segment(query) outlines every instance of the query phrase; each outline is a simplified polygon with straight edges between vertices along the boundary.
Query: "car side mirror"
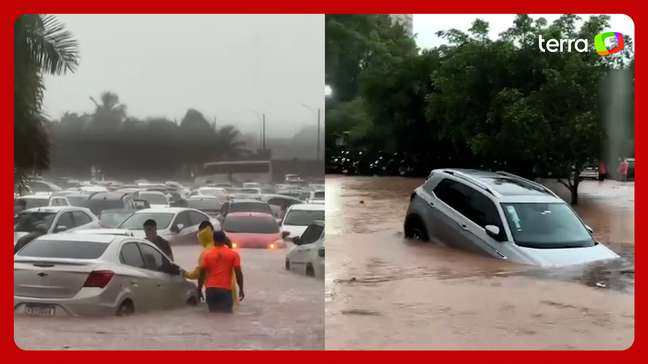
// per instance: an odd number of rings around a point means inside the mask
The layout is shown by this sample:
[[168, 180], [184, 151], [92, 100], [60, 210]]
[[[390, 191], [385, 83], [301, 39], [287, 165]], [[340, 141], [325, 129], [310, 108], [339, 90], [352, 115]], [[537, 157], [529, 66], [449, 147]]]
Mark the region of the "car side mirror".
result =
[[184, 225], [182, 224], [177, 224], [173, 226], [172, 225], [171, 231], [175, 233], [179, 233], [184, 227]]
[[59, 225], [55, 227], [54, 232], [57, 233], [62, 232], [68, 230], [68, 227], [64, 225]]
[[485, 228], [486, 233], [491, 237], [494, 239], [499, 240], [500, 230], [501, 229], [497, 226], [493, 225], [486, 225]]
[[590, 234], [593, 234], [594, 233], [593, 228], [588, 225], [585, 225], [585, 227]]
[[135, 199], [134, 198], [133, 202], [135, 209], [141, 209], [150, 208], [150, 206], [149, 202], [145, 200]]
[[166, 273], [172, 275], [180, 275], [180, 267], [177, 265], [173, 263], [172, 263], [168, 265], [164, 269]]
[[284, 239], [285, 239], [291, 234], [287, 231], [282, 231], [281, 235], [283, 240]]
[[292, 240], [295, 245], [301, 245], [301, 240], [299, 236], [297, 236], [292, 239]]

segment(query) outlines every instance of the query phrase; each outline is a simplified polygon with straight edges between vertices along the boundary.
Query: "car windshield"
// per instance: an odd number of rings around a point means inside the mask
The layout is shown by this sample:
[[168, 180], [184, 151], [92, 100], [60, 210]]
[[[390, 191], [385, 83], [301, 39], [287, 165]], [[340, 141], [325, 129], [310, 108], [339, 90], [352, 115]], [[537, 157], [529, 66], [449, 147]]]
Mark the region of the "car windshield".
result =
[[124, 208], [124, 201], [117, 199], [90, 199], [81, 204], [85, 207], [89, 208], [95, 215], [99, 215], [103, 210]]
[[160, 194], [146, 193], [140, 193], [138, 198], [145, 200], [151, 204], [168, 204], [168, 201], [167, 201], [165, 196]]
[[43, 240], [38, 239], [29, 243], [16, 254], [20, 256], [46, 258], [90, 259], [94, 259], [99, 258], [110, 244], [105, 243], [77, 241]]
[[559, 248], [588, 247], [594, 245], [593, 239], [583, 224], [573, 211], [565, 203], [504, 203], [502, 206], [516, 244], [521, 246], [535, 248]]
[[114, 210], [103, 210], [99, 218], [101, 226], [107, 228], [113, 228], [117, 227], [128, 217], [133, 214], [133, 211], [121, 210], [116, 211]]
[[169, 213], [155, 213], [143, 212], [141, 213], [136, 213], [131, 216], [124, 221], [119, 227], [121, 228], [133, 230], [143, 230], [143, 225], [146, 220], [151, 219], [155, 221], [158, 229], [166, 229], [169, 225], [175, 214]]
[[270, 216], [234, 216], [228, 215], [224, 222], [223, 228], [226, 232], [233, 233], [248, 233], [269, 234], [278, 233], [278, 226], [274, 219]]
[[242, 188], [239, 192], [243, 194], [258, 194], [260, 193], [259, 189], [253, 188]]
[[308, 226], [316, 220], [324, 220], [324, 210], [290, 210], [286, 216], [283, 224], [285, 225]]
[[269, 205], [265, 203], [247, 202], [239, 202], [235, 203], [232, 203], [228, 212], [228, 213], [241, 212], [259, 212], [263, 213], [272, 214], [272, 211]]
[[72, 206], [85, 206], [89, 196], [85, 195], [86, 196], [81, 195], [77, 196], [71, 195], [67, 195], [69, 196], [66, 196], [69, 202]]
[[15, 222], [14, 231], [25, 232], [33, 232], [37, 230], [37, 226], [42, 225], [47, 231], [50, 227], [57, 213], [51, 212], [24, 212], [19, 214]]

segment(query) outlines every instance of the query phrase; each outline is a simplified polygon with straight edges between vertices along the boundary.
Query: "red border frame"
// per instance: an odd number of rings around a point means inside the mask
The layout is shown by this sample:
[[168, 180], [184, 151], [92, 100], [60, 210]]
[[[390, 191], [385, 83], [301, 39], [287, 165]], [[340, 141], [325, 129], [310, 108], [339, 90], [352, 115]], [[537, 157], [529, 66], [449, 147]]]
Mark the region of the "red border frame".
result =
[[[0, 61], [0, 113], [2, 122], [0, 123], [2, 170], [0, 205], [10, 206], [10, 192], [14, 189], [11, 181], [13, 160], [13, 20], [23, 13], [470, 13], [474, 14], [519, 13], [536, 13], [627, 14], [635, 21], [635, 38], [644, 39], [645, 31], [640, 21], [647, 18], [640, 3], [629, 0], [572, 0], [568, 2], [548, 1], [537, 4], [524, 4], [516, 0], [501, 0], [494, 3], [477, 0], [465, 0], [461, 2], [401, 1], [376, 0], [369, 2], [355, 4], [342, 0], [318, 0], [310, 2], [291, 0], [276, 0], [272, 2], [257, 0], [248, 0], [243, 3], [217, 3], [210, 1], [141, 0], [138, 4], [128, 0], [115, 0], [105, 3], [95, 3], [85, 0], [69, 0], [55, 3], [44, 0], [8, 0], [1, 4], [2, 13], [0, 20]], [[288, 360], [329, 361], [333, 359], [361, 360], [366, 359], [378, 362], [425, 359], [496, 360], [500, 362], [508, 361], [543, 362], [550, 360], [580, 360], [608, 362], [613, 358], [633, 362], [639, 359], [645, 320], [641, 313], [637, 314], [639, 303], [644, 302], [640, 277], [635, 284], [635, 340], [632, 346], [624, 351], [588, 351], [568, 352], [547, 351], [530, 353], [522, 351], [491, 352], [475, 351], [451, 352], [447, 351], [413, 352], [359, 352], [355, 351], [318, 353], [302, 352], [224, 352], [215, 357], [209, 352], [127, 352], [127, 358], [137, 360], [173, 360], [184, 361], [196, 359], [225, 360]], [[0, 338], [0, 346], [8, 355], [9, 362], [36, 362], [64, 360], [114, 363], [116, 359], [126, 358], [123, 352], [101, 352], [100, 356], [93, 351], [68, 353], [23, 351], [16, 346], [13, 339], [12, 289], [13, 275], [10, 271], [13, 256], [7, 242], [0, 253], [0, 265], [4, 277], [12, 277], [0, 280], [0, 315], [4, 330]], [[8, 223], [11, 219], [12, 210], [7, 208], [2, 210], [0, 217], [3, 229], [2, 235], [8, 242], [12, 228]], [[635, 79], [643, 79], [644, 75], [640, 53], [635, 49], [636, 68]], [[640, 182], [636, 191], [636, 205], [643, 205], [647, 195]], [[640, 100], [644, 94], [643, 83], [635, 83], [636, 100]], [[638, 103], [635, 110], [635, 120], [641, 120], [645, 114], [644, 108]], [[636, 122], [636, 138], [644, 137], [644, 128], [641, 122]], [[646, 220], [639, 208], [636, 212], [637, 226]], [[635, 143], [637, 155], [644, 155], [644, 148], [641, 143]], [[643, 253], [636, 254], [636, 265], [643, 265]], [[640, 229], [635, 234], [635, 242], [644, 236], [644, 230]]]

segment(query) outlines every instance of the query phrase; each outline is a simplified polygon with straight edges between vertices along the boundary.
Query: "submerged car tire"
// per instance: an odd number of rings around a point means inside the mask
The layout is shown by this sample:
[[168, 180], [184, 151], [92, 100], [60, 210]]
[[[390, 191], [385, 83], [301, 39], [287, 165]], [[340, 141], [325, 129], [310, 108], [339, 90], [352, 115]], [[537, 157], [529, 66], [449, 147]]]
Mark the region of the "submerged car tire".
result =
[[424, 241], [430, 241], [425, 227], [421, 220], [417, 217], [411, 217], [406, 220], [404, 230], [405, 238], [413, 240]]
[[312, 265], [313, 264], [308, 263], [306, 267], [306, 271], [305, 273], [307, 276], [314, 277], [315, 275], [314, 269]]
[[128, 316], [134, 314], [135, 310], [134, 304], [133, 303], [130, 299], [126, 299], [121, 303], [116, 312], [116, 316]]

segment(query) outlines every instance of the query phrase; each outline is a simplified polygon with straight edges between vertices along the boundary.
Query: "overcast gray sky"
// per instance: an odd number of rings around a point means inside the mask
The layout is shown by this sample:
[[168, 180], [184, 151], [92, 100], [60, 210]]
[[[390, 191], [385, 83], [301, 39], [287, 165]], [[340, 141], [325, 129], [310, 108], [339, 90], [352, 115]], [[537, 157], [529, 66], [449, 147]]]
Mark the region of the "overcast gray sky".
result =
[[[515, 16], [511, 14], [415, 14], [413, 17], [413, 31], [416, 35], [417, 45], [422, 48], [431, 48], [445, 43], [444, 39], [439, 38], [436, 34], [437, 31], [455, 28], [466, 32], [471, 26], [473, 21], [477, 18], [487, 21], [490, 25], [489, 30], [489, 35], [491, 39], [496, 39], [500, 33], [506, 30], [512, 26]], [[634, 38], [634, 23], [631, 18], [625, 15], [617, 14], [619, 15], [611, 15], [610, 25], [610, 29], [605, 29], [626, 34], [631, 36], [636, 47], [636, 42]], [[561, 14], [530, 14], [534, 18], [544, 17], [550, 22], [558, 18]], [[590, 16], [587, 14], [578, 14], [584, 19]]]
[[45, 110], [51, 118], [58, 118], [66, 111], [91, 112], [94, 108], [89, 98], [107, 90], [116, 92], [128, 108], [128, 114], [139, 118], [162, 116], [180, 120], [188, 108], [195, 108], [204, 113], [209, 119], [216, 118], [219, 124], [235, 124], [244, 131], [257, 131], [259, 123], [255, 111], [268, 113], [268, 136], [292, 136], [302, 125], [315, 125], [314, 114], [300, 104], [307, 104], [314, 108], [322, 107], [324, 102], [324, 15], [58, 15], [80, 43], [81, 63], [75, 74], [46, 78]]

